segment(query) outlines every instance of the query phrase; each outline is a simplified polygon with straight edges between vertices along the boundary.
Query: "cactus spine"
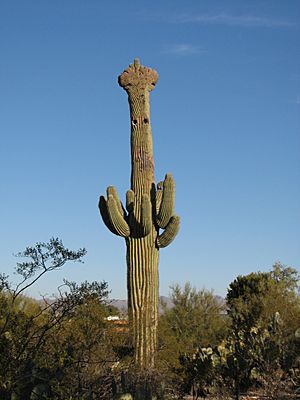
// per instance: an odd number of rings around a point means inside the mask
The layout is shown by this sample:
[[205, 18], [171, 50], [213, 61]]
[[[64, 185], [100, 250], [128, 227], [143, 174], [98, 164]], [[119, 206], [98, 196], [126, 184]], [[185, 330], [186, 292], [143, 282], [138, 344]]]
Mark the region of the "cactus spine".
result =
[[154, 87], [158, 78], [157, 72], [149, 68], [140, 65], [139, 60], [135, 59], [133, 64], [128, 67], [119, 77], [118, 81], [121, 87], [127, 92], [130, 109], [131, 129], [131, 188], [126, 194], [126, 211], [121, 202], [115, 188], [111, 186], [107, 188], [107, 197], [100, 196], [99, 207], [102, 218], [107, 227], [115, 234], [125, 238], [127, 250], [127, 271], [128, 309], [135, 353], [135, 364], [141, 368], [149, 368], [154, 366], [154, 360], [156, 345], [158, 314], [158, 271], [159, 249], [168, 246], [176, 236], [179, 228], [179, 217], [174, 215], [174, 206], [175, 184], [171, 174], [166, 175], [164, 181], [155, 186], [152, 138], [150, 122], [150, 92]]

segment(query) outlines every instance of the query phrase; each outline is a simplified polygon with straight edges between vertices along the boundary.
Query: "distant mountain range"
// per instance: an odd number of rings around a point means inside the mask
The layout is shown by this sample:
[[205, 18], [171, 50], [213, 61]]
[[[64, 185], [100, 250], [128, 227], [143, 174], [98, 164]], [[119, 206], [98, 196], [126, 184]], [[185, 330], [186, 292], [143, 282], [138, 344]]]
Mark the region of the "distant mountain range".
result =
[[[127, 314], [127, 308], [128, 308], [127, 304], [127, 300], [113, 299], [109, 299], [109, 304], [117, 308], [121, 313], [126, 314]], [[167, 308], [168, 309], [172, 308], [174, 305], [172, 301], [169, 297], [164, 296], [160, 296], [159, 299], [159, 313], [162, 314], [163, 312], [163, 308], [162, 304], [165, 304]], [[219, 295], [215, 295], [216, 300], [217, 299], [220, 304], [224, 305], [225, 303], [225, 299]]]
[[[126, 314], [127, 312], [127, 300], [113, 299], [112, 298], [109, 302], [109, 304], [115, 307], [122, 313]], [[159, 299], [159, 312], [160, 314], [163, 313], [163, 309], [162, 304], [166, 304], [167, 308], [171, 308], [173, 307], [173, 303], [171, 299], [165, 296], [160, 296]]]

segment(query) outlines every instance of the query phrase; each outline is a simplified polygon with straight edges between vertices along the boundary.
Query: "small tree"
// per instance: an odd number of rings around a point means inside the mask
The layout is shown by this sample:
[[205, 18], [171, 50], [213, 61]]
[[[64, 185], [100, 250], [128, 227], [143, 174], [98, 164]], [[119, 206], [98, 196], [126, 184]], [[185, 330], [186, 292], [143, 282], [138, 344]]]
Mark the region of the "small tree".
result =
[[89, 284], [85, 281], [82, 285], [77, 285], [78, 293], [77, 305], [67, 319], [53, 329], [48, 338], [43, 349], [43, 354], [40, 354], [36, 361], [40, 369], [47, 370], [49, 377], [53, 399], [58, 400], [63, 400], [71, 398], [90, 399], [94, 398], [101, 399], [111, 399], [110, 369], [118, 360], [113, 350], [115, 333], [106, 318], [112, 308], [106, 304], [107, 286], [106, 282]]
[[170, 368], [179, 368], [179, 355], [185, 353], [192, 354], [199, 348], [217, 345], [226, 336], [227, 324], [225, 304], [210, 291], [204, 289], [198, 290], [194, 288], [188, 283], [182, 288], [178, 285], [171, 287], [171, 298], [173, 305], [171, 308], [164, 307], [164, 314], [160, 317], [159, 330], [159, 350], [158, 357], [160, 364], [167, 363]]
[[33, 373], [35, 359], [43, 347], [51, 331], [65, 319], [69, 317], [75, 307], [82, 299], [81, 291], [74, 283], [64, 282], [70, 292], [61, 292], [55, 301], [50, 303], [45, 298], [43, 303], [37, 303], [25, 297], [24, 292], [28, 289], [44, 275], [50, 271], [60, 269], [67, 261], [76, 261], [81, 262], [86, 250], [82, 248], [77, 251], [73, 251], [64, 247], [61, 240], [53, 238], [47, 243], [40, 242], [33, 246], [27, 247], [24, 251], [17, 254], [18, 257], [26, 258], [26, 261], [17, 263], [16, 272], [21, 278], [20, 282], [14, 287], [9, 281], [9, 277], [1, 273], [0, 278], [0, 348], [4, 350], [0, 352], [0, 398], [5, 399], [14, 393], [14, 399], [20, 398], [24, 399], [29, 396], [34, 384]]
[[294, 343], [294, 333], [300, 321], [300, 303], [298, 293], [298, 273], [292, 268], [283, 266], [278, 262], [269, 273], [260, 272], [238, 277], [230, 284], [227, 296], [228, 313], [231, 323], [229, 333], [226, 342], [226, 359], [224, 375], [229, 383], [230, 381], [237, 399], [241, 391], [248, 388], [254, 384], [261, 384], [268, 375], [283, 370], [287, 372], [290, 367], [293, 354], [291, 343]]

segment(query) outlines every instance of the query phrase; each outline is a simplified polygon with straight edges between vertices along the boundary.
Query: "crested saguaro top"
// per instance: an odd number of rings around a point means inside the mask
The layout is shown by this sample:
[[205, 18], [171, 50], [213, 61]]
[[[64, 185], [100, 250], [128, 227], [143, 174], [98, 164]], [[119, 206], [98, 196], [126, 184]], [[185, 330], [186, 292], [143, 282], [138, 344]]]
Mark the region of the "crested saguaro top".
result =
[[142, 91], [146, 89], [150, 92], [156, 84], [158, 79], [158, 73], [154, 70], [148, 67], [141, 66], [139, 59], [135, 59], [133, 64], [132, 64], [119, 76], [118, 81], [121, 87], [128, 92], [132, 89], [136, 88], [138, 90]]
[[156, 71], [141, 65], [138, 59], [135, 59], [133, 63], [119, 76], [118, 81], [121, 87], [127, 92], [130, 109], [131, 131], [131, 157], [132, 163], [131, 184], [131, 188], [139, 198], [145, 193], [150, 193], [151, 187], [155, 181], [154, 174], [153, 147], [152, 142], [152, 136], [150, 122], [150, 93], [156, 85], [158, 79], [158, 75]]

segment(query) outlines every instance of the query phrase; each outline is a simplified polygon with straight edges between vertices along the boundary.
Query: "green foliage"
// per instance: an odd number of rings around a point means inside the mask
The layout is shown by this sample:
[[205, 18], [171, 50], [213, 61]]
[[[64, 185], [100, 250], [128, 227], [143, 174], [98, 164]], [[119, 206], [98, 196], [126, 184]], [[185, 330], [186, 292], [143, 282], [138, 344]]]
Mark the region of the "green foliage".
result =
[[[57, 399], [66, 399], [66, 392], [71, 396], [84, 399], [87, 391], [91, 391], [96, 380], [98, 389], [101, 384], [100, 376], [102, 371], [99, 366], [107, 365], [108, 360], [102, 360], [105, 356], [104, 347], [109, 348], [110, 342], [110, 329], [106, 326], [104, 318], [111, 309], [105, 305], [108, 292], [106, 282], [84, 282], [79, 285], [73, 282], [66, 281], [58, 288], [59, 294], [55, 298], [49, 299], [43, 298], [40, 302], [27, 297], [22, 293], [48, 272], [62, 267], [68, 261], [81, 261], [82, 256], [86, 253], [85, 248], [78, 251], [72, 251], [64, 247], [61, 241], [57, 239], [52, 239], [47, 243], [38, 243], [17, 255], [30, 260], [17, 264], [16, 271], [22, 280], [14, 287], [8, 282], [8, 277], [1, 275], [0, 308], [0, 398], [4, 400], [12, 398], [25, 400], [30, 399], [51, 397]], [[109, 362], [112, 363], [115, 358], [110, 351]]]
[[256, 383], [263, 381], [263, 377], [281, 369], [288, 371], [295, 361], [295, 333], [300, 320], [300, 304], [298, 290], [298, 282], [299, 278], [297, 273], [292, 267], [285, 267], [277, 263], [269, 273], [252, 273], [246, 276], [239, 276], [230, 286], [227, 296], [228, 312], [231, 322], [230, 331], [225, 346], [227, 351], [226, 358], [226, 366], [224, 374], [231, 383], [237, 397], [241, 389], [246, 389]]
[[200, 348], [190, 355], [188, 354], [184, 354], [180, 356], [180, 368], [178, 369], [178, 373], [182, 381], [181, 389], [184, 394], [192, 394], [194, 400], [199, 398], [197, 397], [206, 397], [211, 391], [216, 379], [216, 367], [219, 362], [219, 358], [212, 348], [208, 347], [209, 348]]
[[105, 318], [108, 314], [108, 310], [105, 303], [105, 298], [100, 299], [90, 296], [88, 292], [85, 301], [76, 307], [71, 317], [53, 331], [47, 342], [43, 353], [38, 359], [39, 366], [43, 368], [47, 368], [51, 376], [51, 386], [52, 392], [56, 399], [64, 399], [67, 395], [71, 397], [86, 399], [90, 396], [99, 396], [108, 382], [104, 382], [107, 377], [107, 371], [117, 360], [113, 350], [113, 338], [111, 328]]
[[158, 355], [159, 363], [166, 365], [173, 369], [179, 367], [179, 356], [183, 353], [192, 353], [198, 348], [217, 345], [226, 335], [227, 325], [227, 321], [225, 313], [225, 304], [213, 294], [213, 292], [202, 289], [198, 291], [188, 283], [182, 288], [178, 285], [171, 287], [171, 299], [173, 303], [173, 307], [169, 309], [165, 307], [159, 323], [159, 351]]
[[[111, 331], [105, 319], [111, 307], [106, 307], [105, 300], [107, 293], [107, 284], [94, 282], [90, 284], [84, 283], [80, 285], [70, 282], [57, 298], [48, 303], [36, 302], [35, 306], [39, 308], [39, 312], [26, 314], [15, 306], [14, 315], [10, 310], [10, 321], [1, 337], [0, 345], [5, 351], [1, 352], [0, 380], [3, 391], [1, 399], [13, 391], [16, 398], [20, 392], [22, 400], [34, 396], [32, 390], [38, 391], [47, 386], [47, 392], [51, 387], [52, 398], [64, 400], [67, 393], [71, 396], [81, 395], [83, 400], [89, 391], [100, 392], [101, 384], [101, 378], [104, 372], [117, 359], [112, 350], [113, 341]], [[22, 300], [22, 304], [26, 302], [25, 296]], [[33, 299], [29, 299], [30, 305]]]
[[[285, 267], [277, 263], [270, 272], [259, 272], [237, 277], [230, 285], [227, 296], [227, 317], [223, 314], [224, 306], [216, 300], [211, 292], [203, 291], [198, 292], [188, 284], [182, 289], [177, 285], [172, 288], [173, 308], [166, 311], [160, 320], [160, 350], [159, 355], [160, 367], [165, 368], [181, 395], [191, 394], [196, 398], [210, 394], [222, 397], [227, 390], [238, 399], [242, 391], [255, 388], [263, 393], [270, 392], [274, 399], [283, 391], [291, 390], [297, 386], [297, 372], [299, 368], [300, 341], [297, 337], [297, 329], [300, 325], [300, 307], [297, 272], [292, 267]], [[279, 381], [271, 380], [271, 376], [278, 377]]]
[[253, 386], [264, 373], [276, 370], [279, 366], [283, 350], [281, 344], [282, 335], [277, 315], [270, 321], [266, 329], [260, 326], [253, 326], [248, 330], [243, 328], [239, 329], [231, 330], [223, 346], [218, 348], [219, 353], [222, 357], [223, 361], [221, 370], [222, 376], [237, 397], [241, 391]]
[[286, 267], [277, 262], [271, 271], [264, 273], [260, 272], [254, 273], [244, 276], [239, 276], [230, 284], [226, 299], [228, 307], [228, 312], [233, 324], [250, 328], [258, 322], [263, 324], [275, 315], [275, 313], [279, 313], [282, 319], [284, 324], [289, 331], [289, 335], [293, 335], [298, 326], [300, 320], [299, 297], [299, 276], [296, 270], [290, 267]]
[[276, 262], [273, 266], [273, 267], [270, 273], [271, 278], [278, 284], [280, 285], [285, 292], [294, 293], [299, 293], [300, 284], [299, 286], [300, 279], [300, 276], [297, 270], [291, 267], [282, 265], [280, 262]]
[[244, 276], [239, 276], [230, 284], [226, 299], [228, 307], [228, 314], [236, 326], [244, 326], [250, 328], [255, 324], [258, 318], [260, 318], [263, 311], [263, 302], [262, 300], [264, 296], [268, 291], [271, 285], [271, 279], [270, 274], [258, 272], [259, 273], [254, 273]]
[[22, 281], [13, 288], [8, 276], [0, 275], [0, 400], [31, 400], [35, 399], [56, 400], [101, 400], [123, 398], [129, 396], [135, 400], [159, 400], [193, 395], [194, 399], [207, 396], [223, 398], [228, 390], [238, 400], [242, 391], [257, 390], [260, 395], [268, 395], [270, 399], [277, 400], [287, 393], [293, 394], [300, 388], [300, 336], [299, 332], [300, 318], [299, 277], [294, 269], [277, 263], [270, 272], [259, 272], [237, 277], [229, 286], [226, 305], [210, 291], [193, 289], [188, 282], [182, 289], [178, 284], [172, 287], [171, 297], [173, 302], [173, 308], [164, 307], [164, 314], [160, 316], [158, 361], [156, 369], [143, 370], [135, 367], [130, 352], [133, 348], [127, 331], [120, 331], [105, 317], [116, 312], [107, 302], [108, 291], [106, 282], [84, 282], [80, 284], [66, 281], [58, 289], [58, 295], [50, 300], [45, 298], [38, 301], [24, 295], [24, 287], [29, 287], [36, 282], [36, 278], [70, 260], [80, 260], [85, 250], [73, 252], [63, 248], [61, 241], [53, 240], [47, 245], [30, 248], [25, 254], [30, 260], [17, 265], [17, 272]]

